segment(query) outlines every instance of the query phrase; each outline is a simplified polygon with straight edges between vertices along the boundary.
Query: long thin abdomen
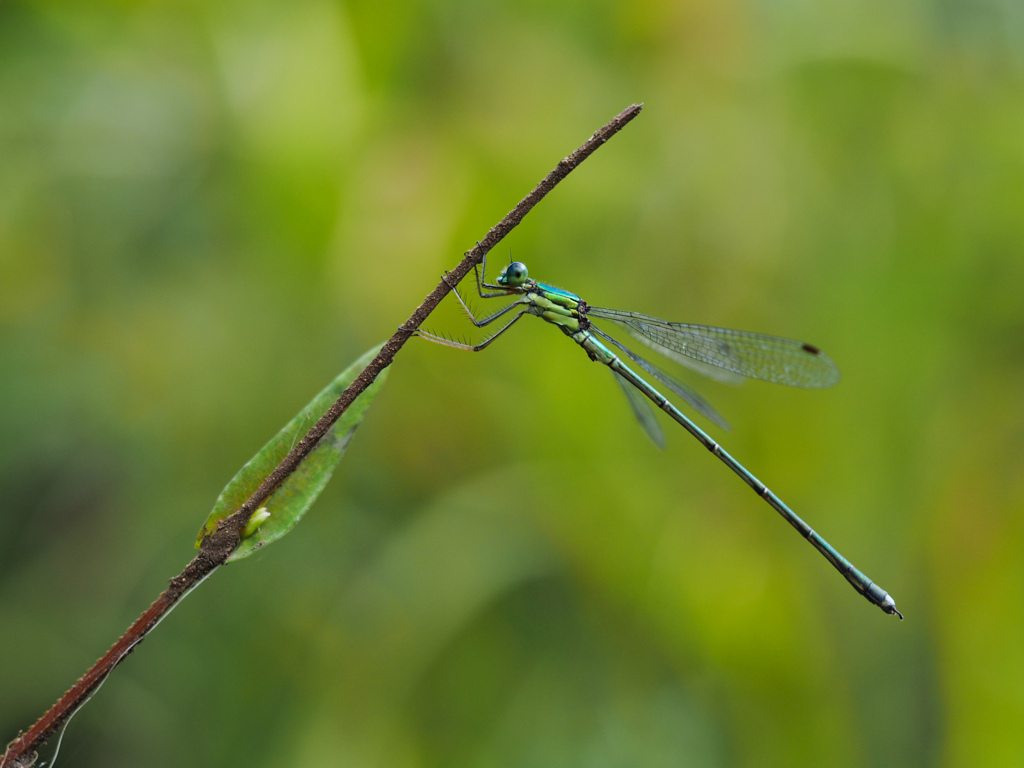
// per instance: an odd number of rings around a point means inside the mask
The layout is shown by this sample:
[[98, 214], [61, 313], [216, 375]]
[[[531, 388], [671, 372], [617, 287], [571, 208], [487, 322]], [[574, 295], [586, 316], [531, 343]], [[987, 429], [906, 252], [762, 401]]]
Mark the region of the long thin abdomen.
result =
[[733, 471], [819, 551], [847, 580], [860, 594], [887, 613], [900, 616], [891, 597], [855, 567], [788, 507], [783, 501], [679, 410], [664, 396], [626, 365], [606, 347], [585, 331], [572, 336], [595, 361], [603, 362], [632, 384], [684, 428]]

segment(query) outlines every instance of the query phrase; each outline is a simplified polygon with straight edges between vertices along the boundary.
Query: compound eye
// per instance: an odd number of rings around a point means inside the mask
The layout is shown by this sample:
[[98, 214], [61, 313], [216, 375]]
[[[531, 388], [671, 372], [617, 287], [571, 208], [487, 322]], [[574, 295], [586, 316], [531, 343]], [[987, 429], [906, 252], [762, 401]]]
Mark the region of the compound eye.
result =
[[528, 279], [528, 271], [526, 265], [521, 262], [513, 262], [504, 271], [505, 284], [515, 287], [521, 286]]

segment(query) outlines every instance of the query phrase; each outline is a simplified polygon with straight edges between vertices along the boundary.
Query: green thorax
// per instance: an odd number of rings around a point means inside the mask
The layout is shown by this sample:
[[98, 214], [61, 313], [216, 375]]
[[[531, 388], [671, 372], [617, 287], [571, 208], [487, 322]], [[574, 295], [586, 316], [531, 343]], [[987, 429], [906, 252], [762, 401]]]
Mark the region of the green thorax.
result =
[[586, 319], [586, 304], [576, 295], [558, 288], [541, 283], [533, 282], [526, 290], [524, 297], [528, 302], [527, 311], [559, 327], [569, 336], [581, 330], [585, 330], [589, 323]]

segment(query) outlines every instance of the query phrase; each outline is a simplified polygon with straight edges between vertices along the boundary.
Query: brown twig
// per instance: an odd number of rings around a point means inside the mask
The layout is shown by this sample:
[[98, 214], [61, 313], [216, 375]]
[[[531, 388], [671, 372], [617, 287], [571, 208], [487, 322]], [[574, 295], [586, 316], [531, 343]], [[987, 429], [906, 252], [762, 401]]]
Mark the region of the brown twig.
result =
[[223, 563], [239, 543], [241, 532], [252, 514], [297, 467], [350, 405], [393, 360], [396, 354], [431, 312], [458, 282], [523, 219], [529, 211], [577, 166], [636, 116], [642, 110], [642, 104], [634, 104], [623, 111], [595, 133], [575, 151], [563, 160], [487, 234], [435, 288], [345, 391], [239, 509], [219, 522], [216, 531], [205, 538], [197, 555], [113, 646], [65, 695], [25, 733], [11, 742], [0, 761], [0, 768], [16, 768], [33, 765], [35, 751], [69, 719], [114, 669], [185, 594]]

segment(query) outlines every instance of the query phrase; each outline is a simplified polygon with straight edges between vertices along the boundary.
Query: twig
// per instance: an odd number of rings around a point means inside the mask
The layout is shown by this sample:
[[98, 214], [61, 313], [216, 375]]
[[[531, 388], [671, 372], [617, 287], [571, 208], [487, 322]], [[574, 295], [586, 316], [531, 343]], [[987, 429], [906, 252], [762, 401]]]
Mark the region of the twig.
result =
[[426, 318], [457, 283], [522, 220], [529, 211], [578, 165], [640, 113], [643, 104], [634, 104], [623, 111], [595, 133], [573, 153], [564, 159], [485, 236], [437, 286], [382, 348], [377, 355], [239, 509], [220, 521], [215, 532], [204, 539], [197, 555], [103, 657], [45, 714], [25, 733], [11, 742], [0, 761], [0, 768], [17, 768], [33, 764], [35, 751], [60, 729], [121, 661], [134, 649], [181, 598], [223, 563], [239, 543], [241, 532], [251, 515], [300, 464], [324, 435], [351, 404], [393, 360], [396, 354]]

